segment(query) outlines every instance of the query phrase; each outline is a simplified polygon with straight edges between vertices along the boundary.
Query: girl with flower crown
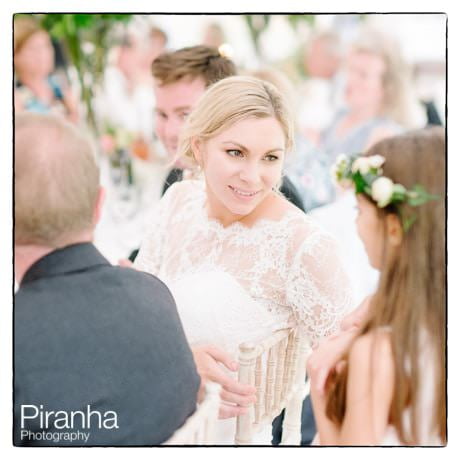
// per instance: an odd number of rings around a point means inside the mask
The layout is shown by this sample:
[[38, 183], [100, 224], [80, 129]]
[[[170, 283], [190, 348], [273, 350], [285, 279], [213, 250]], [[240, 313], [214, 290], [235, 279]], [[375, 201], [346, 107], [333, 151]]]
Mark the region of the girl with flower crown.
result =
[[311, 379], [311, 396], [321, 445], [437, 445], [446, 443], [445, 345], [446, 313], [445, 282], [445, 140], [442, 128], [430, 128], [386, 139], [373, 146], [364, 157], [338, 159], [333, 172], [340, 185], [354, 186], [358, 202], [357, 227], [371, 264], [380, 271], [380, 281], [376, 292], [369, 300], [354, 328], [322, 343], [311, 356], [307, 370]]

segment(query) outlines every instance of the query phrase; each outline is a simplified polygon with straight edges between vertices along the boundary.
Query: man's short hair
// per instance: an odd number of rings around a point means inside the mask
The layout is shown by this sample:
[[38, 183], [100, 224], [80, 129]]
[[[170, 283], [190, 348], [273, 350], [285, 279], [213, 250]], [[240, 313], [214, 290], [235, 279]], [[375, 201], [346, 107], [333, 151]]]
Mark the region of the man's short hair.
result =
[[94, 214], [99, 188], [99, 171], [92, 146], [88, 139], [72, 125], [60, 117], [27, 112], [16, 115], [15, 124], [14, 186], [15, 190], [15, 244], [32, 244], [58, 247], [84, 231], [94, 229]]
[[224, 78], [238, 74], [235, 64], [229, 59], [221, 55], [217, 49], [202, 45], [184, 48], [172, 52], [167, 52], [162, 54], [152, 62], [152, 74], [160, 86], [174, 83], [184, 78], [189, 77], [192, 79], [199, 77], [204, 79], [206, 87]]

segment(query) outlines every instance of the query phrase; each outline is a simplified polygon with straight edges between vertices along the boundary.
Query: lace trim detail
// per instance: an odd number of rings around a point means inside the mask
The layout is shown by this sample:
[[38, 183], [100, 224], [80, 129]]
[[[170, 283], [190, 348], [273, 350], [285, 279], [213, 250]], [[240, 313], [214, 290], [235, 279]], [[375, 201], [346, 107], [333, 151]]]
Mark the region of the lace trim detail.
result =
[[349, 284], [338, 257], [338, 251], [332, 237], [326, 233], [311, 218], [296, 210], [290, 210], [278, 221], [263, 219], [250, 228], [239, 222], [226, 227], [216, 220], [208, 218], [205, 206], [206, 198], [204, 182], [188, 180], [177, 183], [170, 187], [155, 211], [149, 232], [142, 245], [135, 264], [138, 268], [154, 274], [165, 280], [177, 281], [185, 276], [219, 270], [233, 276], [247, 293], [277, 319], [281, 327], [297, 324], [303, 325], [313, 344], [335, 331], [342, 317], [349, 308], [351, 300]]

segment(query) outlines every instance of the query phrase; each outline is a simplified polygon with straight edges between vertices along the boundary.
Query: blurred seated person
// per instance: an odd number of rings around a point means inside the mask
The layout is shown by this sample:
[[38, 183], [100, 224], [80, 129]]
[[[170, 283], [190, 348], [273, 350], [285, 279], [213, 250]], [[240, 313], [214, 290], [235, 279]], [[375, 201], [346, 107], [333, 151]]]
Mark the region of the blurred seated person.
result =
[[379, 31], [365, 28], [359, 37], [352, 45], [345, 62], [345, 107], [337, 112], [331, 123], [316, 140], [317, 145], [329, 158], [332, 163], [340, 152], [349, 155], [364, 151], [379, 140], [407, 129], [423, 126], [426, 122], [423, 110], [412, 93], [409, 68], [400, 53], [400, 47]]
[[145, 82], [142, 78], [145, 62], [151, 53], [148, 49], [145, 39], [131, 32], [122, 37], [120, 43], [111, 50], [109, 64], [105, 70], [101, 90], [96, 94], [95, 103], [95, 109], [102, 132], [121, 130], [128, 133], [135, 141], [141, 141], [148, 145], [152, 140], [152, 128], [154, 121], [152, 110], [155, 101], [151, 82]]
[[139, 81], [145, 84], [153, 85], [153, 78], [151, 68], [152, 63], [158, 56], [166, 51], [166, 47], [168, 40], [166, 33], [160, 28], [153, 25], [148, 32], [146, 37], [140, 45]]
[[96, 230], [95, 242], [97, 247], [110, 261], [114, 262], [126, 257], [140, 245], [144, 225], [149, 216], [149, 210], [152, 203], [160, 198], [165, 168], [166, 156], [154, 135], [154, 113], [155, 97], [153, 89], [153, 78], [149, 69], [148, 81], [145, 75], [146, 67], [150, 67], [152, 59], [163, 49], [166, 37], [158, 28], [147, 30], [140, 27], [130, 27], [109, 52], [108, 64], [104, 72], [103, 83], [95, 97], [94, 106], [100, 132], [101, 162], [101, 181], [107, 190], [107, 205]]
[[302, 65], [308, 79], [299, 88], [302, 104], [299, 108], [299, 121], [301, 129], [309, 133], [311, 129], [314, 132], [325, 128], [331, 121], [335, 112], [340, 107], [343, 90], [343, 73], [342, 69], [343, 59], [343, 46], [337, 32], [328, 29], [314, 31], [311, 37], [306, 44], [302, 56]]
[[[375, 29], [365, 28], [351, 46], [345, 64], [345, 107], [338, 110], [329, 126], [320, 133], [310, 136], [310, 140], [327, 160], [328, 165], [332, 164], [337, 156], [342, 153], [349, 156], [364, 151], [383, 138], [399, 133], [405, 130], [423, 126], [427, 123], [424, 111], [411, 90], [411, 84], [409, 67], [402, 57], [397, 44], [381, 32]], [[336, 191], [331, 179], [328, 177], [329, 203], [336, 199]]]
[[40, 26], [38, 21], [31, 16], [19, 16], [14, 19], [14, 55], [15, 89], [14, 94], [15, 108], [16, 112], [29, 111], [44, 113], [52, 112], [62, 114], [75, 123], [79, 120], [77, 102], [69, 87], [66, 86], [63, 79], [58, 79], [57, 75], [53, 75], [54, 65], [54, 50], [48, 33]]
[[204, 31], [203, 42], [202, 44], [213, 48], [219, 48], [222, 44], [226, 42], [225, 35], [224, 31], [221, 25], [215, 22], [212, 22], [207, 25]]
[[427, 118], [427, 126], [444, 126], [445, 110], [446, 67], [445, 59], [437, 61], [428, 61], [420, 60], [414, 64], [414, 76], [416, 92], [420, 101], [424, 106]]

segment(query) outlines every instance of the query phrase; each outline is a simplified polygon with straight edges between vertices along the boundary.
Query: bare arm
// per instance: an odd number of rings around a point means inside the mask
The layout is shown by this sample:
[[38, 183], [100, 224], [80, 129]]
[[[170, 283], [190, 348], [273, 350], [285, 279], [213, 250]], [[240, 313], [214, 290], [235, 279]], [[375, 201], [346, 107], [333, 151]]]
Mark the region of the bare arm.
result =
[[394, 364], [389, 336], [382, 332], [363, 335], [355, 341], [350, 352], [348, 364], [349, 368], [348, 374], [345, 417], [341, 427], [335, 426], [325, 415], [326, 396], [320, 394], [313, 386], [311, 392], [321, 445], [375, 445], [380, 443], [387, 427], [390, 408], [394, 390]]
[[316, 386], [317, 390], [322, 393], [324, 391], [324, 387], [327, 377], [348, 350], [363, 324], [369, 308], [369, 302], [372, 297], [369, 296], [355, 309], [342, 319], [340, 332], [323, 339], [319, 346], [316, 346], [308, 361], [308, 373], [311, 380], [311, 384]]
[[389, 412], [394, 390], [394, 362], [392, 354], [390, 340], [387, 334], [379, 332], [377, 336], [369, 335], [361, 337], [352, 348], [350, 356], [347, 398], [347, 409], [343, 425], [340, 434], [340, 444], [380, 444], [388, 424]]
[[356, 327], [354, 327], [331, 336], [323, 340], [320, 345], [315, 348], [308, 360], [307, 369], [311, 384], [320, 394], [323, 394], [326, 381], [329, 375], [336, 367], [356, 337], [359, 331]]
[[341, 326], [341, 330], [345, 331], [353, 327], [361, 327], [368, 313], [369, 309], [370, 301], [373, 296], [367, 296], [360, 305], [348, 314], [342, 319]]

